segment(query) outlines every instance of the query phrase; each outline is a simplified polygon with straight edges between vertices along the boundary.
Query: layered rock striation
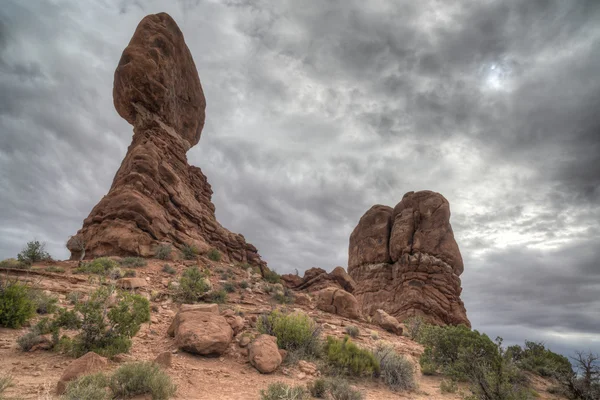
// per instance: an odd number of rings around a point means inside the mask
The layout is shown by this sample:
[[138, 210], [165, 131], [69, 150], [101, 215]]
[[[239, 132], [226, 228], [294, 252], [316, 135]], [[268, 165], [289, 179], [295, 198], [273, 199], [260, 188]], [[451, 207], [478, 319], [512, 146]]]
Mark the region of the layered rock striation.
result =
[[106, 196], [95, 206], [79, 231], [67, 243], [72, 259], [87, 258], [105, 255], [132, 256], [153, 256], [159, 243], [169, 243], [180, 248], [185, 245], [195, 246], [201, 254], [215, 247], [224, 255], [226, 261], [248, 263], [266, 268], [255, 247], [245, 241], [242, 235], [233, 233], [222, 227], [216, 219], [214, 206], [211, 201], [212, 191], [206, 177], [199, 168], [187, 164], [186, 152], [199, 142], [205, 119], [206, 101], [192, 56], [175, 21], [166, 12], [145, 17], [138, 26], [129, 44], [123, 52], [114, 76], [113, 98], [116, 111], [134, 127], [133, 140]]
[[360, 304], [364, 315], [374, 315], [380, 308], [401, 321], [412, 316], [421, 316], [430, 322], [438, 324], [464, 324], [470, 327], [465, 308], [460, 296], [462, 290], [460, 278], [464, 268], [463, 261], [450, 224], [450, 209], [448, 201], [440, 194], [431, 191], [408, 192], [394, 208], [376, 204], [365, 213], [350, 236], [348, 273], [356, 283], [356, 288], [353, 292]]

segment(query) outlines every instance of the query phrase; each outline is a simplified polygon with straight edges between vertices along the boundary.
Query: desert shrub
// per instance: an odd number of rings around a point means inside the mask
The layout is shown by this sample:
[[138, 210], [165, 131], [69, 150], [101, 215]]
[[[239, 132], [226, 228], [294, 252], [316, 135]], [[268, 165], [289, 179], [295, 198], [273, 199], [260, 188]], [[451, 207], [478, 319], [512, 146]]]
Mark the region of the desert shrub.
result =
[[100, 257], [88, 262], [82, 263], [74, 272], [81, 273], [89, 273], [101, 275], [108, 275], [111, 270], [118, 268], [117, 262], [110, 258], [106, 257]]
[[279, 290], [275, 291], [274, 295], [273, 293], [273, 298], [277, 303], [282, 304], [290, 304], [294, 303], [295, 297], [292, 291], [288, 288], [284, 288], [283, 291]]
[[65, 271], [65, 269], [61, 267], [55, 266], [49, 266], [46, 268], [46, 272], [59, 273], [64, 273]]
[[355, 338], [359, 336], [360, 332], [359, 328], [356, 326], [352, 325], [347, 327], [346, 327], [345, 331], [351, 338]]
[[268, 270], [264, 275], [264, 279], [268, 282], [274, 284], [280, 283], [281, 281], [280, 275], [275, 272], [276, 271]]
[[276, 337], [277, 341], [278, 347], [290, 351], [300, 351], [307, 355], [317, 355], [320, 351], [319, 330], [316, 324], [308, 315], [301, 313], [284, 314], [276, 310], [268, 314], [264, 314], [259, 317], [256, 327], [260, 333], [268, 334]]
[[21, 252], [17, 256], [18, 261], [24, 264], [30, 265], [36, 262], [47, 260], [51, 258], [49, 254], [45, 250], [45, 244], [40, 242], [36, 240], [28, 242]]
[[98, 374], [86, 375], [68, 383], [66, 389], [65, 393], [62, 398], [65, 400], [80, 400], [84, 399], [89, 400], [110, 400], [112, 397], [106, 389], [109, 383], [109, 378], [103, 373], [96, 373]]
[[376, 331], [371, 331], [371, 338], [376, 341], [379, 340], [380, 336], [379, 338], [379, 333]]
[[207, 256], [210, 260], [217, 262], [219, 262], [221, 259], [221, 254], [217, 249], [213, 248], [208, 251]]
[[56, 309], [56, 303], [58, 302], [58, 298], [47, 294], [43, 291], [34, 289], [30, 289], [29, 294], [31, 301], [35, 304], [36, 312], [40, 314], [44, 314], [53, 313]]
[[234, 284], [229, 282], [225, 282], [227, 283], [223, 284], [223, 290], [228, 293], [231, 293], [235, 292], [236, 289]]
[[174, 297], [179, 301], [185, 303], [193, 303], [198, 301], [200, 297], [206, 293], [209, 289], [206, 277], [196, 266], [192, 266], [184, 271], [179, 280], [179, 287]]
[[49, 317], [42, 317], [31, 329], [32, 332], [36, 332], [41, 335], [51, 333], [52, 331], [53, 326], [52, 322]]
[[328, 381], [329, 393], [332, 400], [361, 400], [364, 398], [363, 394], [359, 391], [351, 387], [349, 383], [346, 380], [339, 378]]
[[6, 280], [4, 281], [0, 280], [0, 326], [11, 328], [19, 328], [32, 317], [35, 315], [36, 305], [30, 297], [30, 290], [27, 286], [16, 281]]
[[421, 331], [421, 327], [425, 325], [424, 319], [420, 316], [413, 316], [415, 317], [410, 317], [403, 321], [405, 328], [405, 332], [408, 337], [413, 340], [418, 340]]
[[111, 356], [128, 351], [131, 345], [131, 339], [139, 330], [142, 323], [150, 320], [149, 300], [141, 296], [127, 292], [118, 292], [115, 305], [108, 311], [108, 303], [112, 293], [109, 289], [102, 287], [92, 293], [87, 301], [78, 303], [74, 309], [81, 315], [81, 331], [74, 339], [71, 354], [77, 357], [91, 351], [107, 356]]
[[157, 259], [166, 260], [170, 259], [171, 257], [172, 250], [172, 246], [168, 244], [161, 244], [156, 247], [155, 252], [155, 256]]
[[403, 356], [396, 353], [392, 346], [380, 344], [376, 349], [374, 353], [376, 359], [379, 363], [380, 367], [380, 377], [389, 388], [393, 391], [399, 391], [412, 390], [417, 386], [414, 377], [414, 367], [412, 363]]
[[120, 259], [119, 264], [125, 267], [131, 268], [135, 268], [144, 267], [147, 265], [147, 261], [143, 258], [139, 257], [125, 257], [125, 258]]
[[320, 378], [319, 378], [314, 381], [315, 382], [309, 383], [307, 385], [308, 390], [313, 398], [325, 398], [327, 393], [327, 383], [324, 379]]
[[38, 333], [34, 331], [31, 331], [21, 336], [17, 339], [17, 343], [19, 347], [22, 351], [28, 351], [36, 345], [45, 341], [45, 339]]
[[176, 269], [172, 267], [172, 266], [168, 264], [164, 264], [162, 270], [162, 271], [171, 275], [173, 275], [177, 273]]
[[189, 260], [195, 260], [199, 252], [197, 248], [195, 246], [186, 244], [181, 249], [181, 254], [184, 259]]
[[455, 393], [458, 389], [458, 387], [456, 381], [449, 379], [443, 379], [440, 384], [440, 389], [441, 393], [445, 394], [448, 393]]
[[548, 377], [552, 377], [572, 371], [572, 366], [568, 359], [563, 356], [546, 349], [543, 343], [538, 342], [526, 341], [523, 349], [517, 345], [508, 347], [506, 353], [517, 365], [521, 369], [533, 372], [541, 376]]
[[80, 292], [76, 291], [72, 292], [69, 292], [66, 296], [67, 300], [73, 305], [77, 304], [82, 296], [84, 295]]
[[149, 362], [136, 362], [123, 365], [115, 371], [111, 378], [109, 384], [114, 396], [118, 398], [135, 396], [145, 394], [150, 394], [153, 400], [165, 400], [171, 398], [175, 393], [176, 389], [176, 385], [172, 383], [170, 377], [156, 364]]
[[74, 310], [68, 310], [64, 308], [59, 308], [55, 314], [54, 319], [51, 324], [51, 330], [53, 330], [53, 327], [57, 327], [72, 330], [81, 328], [81, 319]]
[[208, 299], [210, 302], [218, 304], [223, 304], [227, 302], [227, 293], [225, 290], [221, 289], [222, 290], [216, 290], [211, 292]]
[[31, 265], [19, 261], [13, 258], [9, 258], [2, 261], [0, 261], [0, 268], [21, 269], [27, 269], [31, 267]]
[[325, 349], [326, 361], [334, 370], [342, 374], [353, 376], [369, 376], [380, 373], [380, 367], [379, 363], [371, 351], [360, 348], [350, 340], [348, 336], [341, 340], [330, 336], [326, 340]]
[[277, 382], [269, 385], [266, 391], [261, 389], [261, 400], [301, 400], [308, 399], [308, 392], [304, 387], [300, 386], [290, 386], [282, 382]]
[[111, 279], [115, 279], [114, 280], [122, 278], [124, 275], [123, 270], [122, 272], [121, 268], [113, 268], [115, 269], [111, 269], [108, 273], [108, 277]]
[[241, 289], [245, 289], [249, 287], [249, 285], [247, 281], [243, 280], [244, 281], [241, 281], [239, 285]]
[[124, 274], [122, 275], [125, 277], [136, 277], [137, 274], [135, 270], [126, 270]]
[[[485, 362], [494, 358], [497, 352], [497, 345], [486, 335], [470, 329], [463, 325], [455, 326], [440, 326], [426, 325], [421, 327], [421, 332], [419, 336], [419, 342], [423, 344], [425, 348], [420, 360], [422, 370], [435, 370], [456, 380], [467, 380], [467, 374], [471, 368], [471, 363], [478, 360]], [[474, 356], [477, 360], [473, 360]]]
[[7, 376], [0, 376], [0, 399], [4, 399], [3, 394], [5, 390], [13, 385], [11, 376], [5, 375]]

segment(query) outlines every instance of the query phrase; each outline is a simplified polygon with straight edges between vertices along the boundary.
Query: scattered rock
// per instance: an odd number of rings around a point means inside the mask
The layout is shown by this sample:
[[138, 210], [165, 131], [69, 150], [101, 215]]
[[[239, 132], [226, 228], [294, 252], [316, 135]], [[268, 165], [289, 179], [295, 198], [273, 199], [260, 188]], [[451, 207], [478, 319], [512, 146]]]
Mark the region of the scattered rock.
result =
[[124, 289], [129, 289], [127, 290], [133, 289], [142, 288], [147, 286], [147, 281], [142, 278], [137, 278], [133, 277], [135, 278], [123, 278], [119, 279], [116, 283], [117, 287]]
[[239, 346], [243, 348], [249, 345], [251, 341], [251, 339], [249, 335], [244, 335], [240, 337], [238, 341]]
[[236, 335], [244, 329], [245, 320], [240, 316], [234, 315], [227, 315], [229, 316], [224, 316], [224, 317], [230, 326], [233, 331], [233, 334]]
[[106, 367], [108, 363], [107, 359], [93, 352], [88, 352], [88, 353], [70, 363], [63, 373], [57, 384], [57, 394], [63, 394], [68, 383], [69, 382], [81, 376], [97, 372]]
[[373, 322], [381, 327], [385, 330], [389, 332], [394, 333], [401, 336], [403, 332], [402, 324], [394, 317], [386, 313], [384, 310], [378, 309], [375, 313], [373, 317]]
[[318, 376], [318, 369], [316, 365], [310, 362], [304, 360], [300, 360], [297, 365], [299, 370], [307, 375], [312, 376]]
[[330, 287], [317, 292], [316, 296], [317, 304], [317, 308], [324, 311], [344, 317], [352, 319], [358, 319], [360, 316], [359, 306], [355, 297], [351, 294], [341, 289]]
[[172, 353], [168, 351], [164, 352], [163, 352], [156, 357], [154, 361], [157, 364], [164, 368], [170, 368], [172, 364]]
[[311, 298], [309, 295], [299, 292], [301, 293], [295, 293], [295, 297], [294, 300], [295, 304], [300, 305], [309, 306], [311, 303]]
[[262, 334], [255, 339], [249, 346], [249, 361], [260, 373], [270, 373], [276, 370], [282, 362], [282, 358], [277, 347], [277, 339], [273, 336]]

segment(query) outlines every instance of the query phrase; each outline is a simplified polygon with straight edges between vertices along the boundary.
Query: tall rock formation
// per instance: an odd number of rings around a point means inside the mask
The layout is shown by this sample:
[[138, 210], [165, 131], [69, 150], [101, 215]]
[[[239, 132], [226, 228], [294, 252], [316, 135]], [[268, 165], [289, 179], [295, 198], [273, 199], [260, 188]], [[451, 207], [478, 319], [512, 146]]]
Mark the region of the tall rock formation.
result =
[[86, 258], [103, 255], [138, 256], [152, 256], [158, 244], [170, 243], [177, 247], [194, 244], [202, 254], [212, 248], [219, 249], [227, 261], [245, 262], [265, 268], [266, 264], [261, 259], [255, 247], [245, 241], [242, 235], [229, 232], [218, 223], [215, 216], [215, 208], [211, 201], [212, 189], [206, 177], [199, 168], [187, 164], [186, 152], [199, 142], [205, 119], [206, 102], [195, 65], [182, 33], [173, 19], [165, 13], [146, 16], [139, 24], [129, 44], [123, 52], [114, 76], [113, 98], [116, 111], [134, 127], [133, 140], [106, 196], [95, 206], [79, 231], [67, 243], [72, 259], [77, 259], [84, 253]]
[[393, 208], [376, 204], [365, 213], [350, 236], [348, 272], [357, 284], [353, 294], [359, 299], [364, 315], [374, 315], [377, 309], [382, 309], [400, 320], [419, 315], [435, 324], [470, 325], [464, 305], [460, 298], [461, 286], [460, 276], [464, 268], [462, 258], [449, 221], [450, 217], [449, 203], [441, 194], [429, 191], [407, 192], [401, 201]]

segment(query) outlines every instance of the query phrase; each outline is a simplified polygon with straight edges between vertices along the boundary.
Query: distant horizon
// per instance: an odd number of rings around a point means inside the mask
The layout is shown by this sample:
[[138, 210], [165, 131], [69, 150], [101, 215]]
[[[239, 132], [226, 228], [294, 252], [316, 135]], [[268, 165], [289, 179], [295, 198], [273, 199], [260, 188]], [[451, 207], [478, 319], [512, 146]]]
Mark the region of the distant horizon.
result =
[[474, 329], [504, 340], [505, 345], [541, 340], [554, 351], [570, 357], [576, 350], [600, 352], [600, 134], [600, 79], [600, 2], [590, 0], [569, 4], [557, 0], [545, 2], [460, 1], [445, 5], [432, 1], [327, 2], [228, 3], [109, 0], [84, 6], [75, 0], [52, 4], [48, 2], [7, 0], [0, 13], [0, 259], [15, 257], [28, 241], [38, 238], [55, 259], [69, 259], [65, 241], [78, 230], [94, 205], [106, 194], [130, 143], [133, 128], [115, 112], [112, 96], [113, 75], [121, 54], [140, 20], [149, 13], [168, 12], [177, 22], [193, 55], [207, 101], [206, 122], [199, 144], [187, 152], [189, 163], [202, 169], [212, 187], [217, 220], [230, 231], [243, 234], [273, 270], [282, 273], [347, 265], [348, 238], [362, 215], [375, 203], [394, 207], [406, 192], [426, 189], [441, 193], [450, 202], [450, 221], [465, 264], [461, 296]]

